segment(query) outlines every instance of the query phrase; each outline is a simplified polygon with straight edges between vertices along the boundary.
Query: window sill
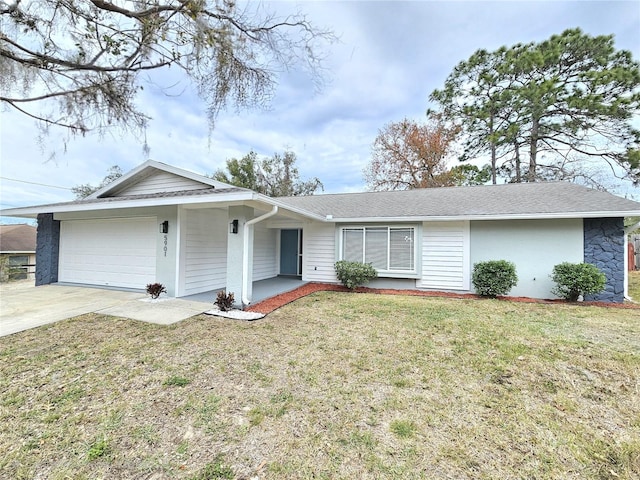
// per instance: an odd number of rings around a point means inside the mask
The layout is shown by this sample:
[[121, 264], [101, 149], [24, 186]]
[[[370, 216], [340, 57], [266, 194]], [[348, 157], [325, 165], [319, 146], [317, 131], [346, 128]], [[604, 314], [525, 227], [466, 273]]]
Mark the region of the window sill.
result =
[[389, 278], [410, 279], [419, 279], [420, 275], [415, 272], [383, 272], [378, 272], [378, 278]]

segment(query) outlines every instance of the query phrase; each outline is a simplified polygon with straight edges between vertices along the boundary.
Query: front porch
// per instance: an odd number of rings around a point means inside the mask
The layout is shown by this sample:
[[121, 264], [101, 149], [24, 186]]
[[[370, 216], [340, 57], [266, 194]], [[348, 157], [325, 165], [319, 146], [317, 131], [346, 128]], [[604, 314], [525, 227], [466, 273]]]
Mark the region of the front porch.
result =
[[[270, 278], [253, 282], [252, 285], [252, 304], [255, 304], [273, 296], [293, 290], [307, 283], [297, 277], [277, 276]], [[202, 302], [214, 304], [218, 290], [212, 290], [206, 292], [180, 297], [184, 300]]]

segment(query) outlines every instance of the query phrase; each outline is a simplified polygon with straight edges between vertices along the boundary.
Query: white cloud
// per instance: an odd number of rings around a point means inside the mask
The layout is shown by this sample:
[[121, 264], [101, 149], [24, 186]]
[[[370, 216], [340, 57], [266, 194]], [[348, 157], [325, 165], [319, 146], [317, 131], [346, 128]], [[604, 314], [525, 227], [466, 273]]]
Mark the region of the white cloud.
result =
[[[316, 2], [279, 2], [274, 5], [281, 13], [300, 7], [316, 25], [333, 29], [342, 39], [327, 52], [330, 80], [323, 91], [316, 93], [312, 80], [302, 72], [294, 71], [283, 74], [271, 108], [266, 111], [222, 112], [210, 137], [205, 106], [176, 70], [153, 75], [139, 99], [139, 106], [153, 117], [146, 134], [151, 158], [200, 173], [209, 173], [224, 166], [225, 159], [244, 156], [252, 149], [264, 156], [289, 149], [297, 153], [302, 177], [320, 177], [328, 192], [355, 191], [365, 189], [361, 171], [369, 159], [371, 144], [380, 128], [403, 117], [424, 118], [430, 92], [441, 85], [454, 66], [480, 48], [491, 50], [503, 45], [542, 40], [567, 28], [580, 27], [589, 34], [616, 34], [616, 47], [631, 50], [636, 59], [640, 59], [640, 10], [635, 2], [618, 1], [532, 2], [401, 2], [320, 1]], [[38, 145], [36, 132], [31, 121], [13, 112], [2, 111], [0, 176], [67, 187], [83, 183], [99, 183], [111, 165], [119, 165], [126, 171], [145, 161], [141, 140], [129, 135], [114, 135], [99, 139], [93, 136], [71, 140], [65, 154], [60, 136], [52, 135], [44, 139], [43, 150]], [[69, 191], [1, 180], [2, 207], [48, 203], [72, 199]], [[46, 161], [51, 150], [57, 152], [55, 161]]]

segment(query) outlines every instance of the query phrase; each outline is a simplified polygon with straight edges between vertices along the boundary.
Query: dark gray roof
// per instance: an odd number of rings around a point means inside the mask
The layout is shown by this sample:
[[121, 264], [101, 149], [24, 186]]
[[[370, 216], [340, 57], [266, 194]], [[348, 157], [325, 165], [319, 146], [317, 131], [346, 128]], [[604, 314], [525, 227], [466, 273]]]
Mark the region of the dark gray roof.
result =
[[[555, 218], [568, 218], [640, 216], [640, 203], [578, 185], [562, 182], [539, 183], [423, 189], [404, 191], [328, 194], [298, 197], [280, 197], [275, 199], [277, 204], [303, 215], [325, 218], [330, 215], [334, 221], [372, 221], [390, 219], [432, 220], [443, 219]], [[244, 188], [230, 187], [226, 188], [212, 188], [109, 197], [96, 199], [85, 199], [68, 202], [13, 209], [2, 212], [17, 216], [42, 212], [54, 207], [60, 212], [62, 208], [81, 206], [89, 210], [94, 205], [113, 205], [113, 209], [126, 201], [162, 199], [197, 197], [210, 197], [231, 193], [252, 192]], [[271, 204], [267, 196], [256, 199]]]
[[571, 214], [602, 213], [605, 217], [607, 212], [628, 212], [632, 215], [638, 215], [640, 211], [640, 203], [622, 198], [608, 193], [565, 182], [542, 183], [510, 184], [485, 186], [436, 188], [399, 191], [340, 194], [327, 194], [299, 197], [282, 197], [277, 199], [285, 204], [323, 216], [332, 215], [334, 219], [426, 217], [465, 217], [534, 216], [571, 216]]
[[12, 225], [0, 225], [0, 252], [35, 252], [36, 248], [36, 227], [24, 224], [14, 224]]

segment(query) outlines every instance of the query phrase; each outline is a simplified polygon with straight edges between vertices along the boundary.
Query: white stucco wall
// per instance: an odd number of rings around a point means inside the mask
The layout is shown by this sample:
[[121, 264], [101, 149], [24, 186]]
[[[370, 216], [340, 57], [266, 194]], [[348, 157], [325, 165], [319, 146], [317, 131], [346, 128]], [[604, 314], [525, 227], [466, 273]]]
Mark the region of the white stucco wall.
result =
[[563, 262], [583, 262], [583, 223], [581, 219], [556, 219], [550, 220], [473, 221], [470, 226], [471, 248], [471, 267], [478, 262], [490, 260], [507, 260], [515, 263], [519, 280], [517, 286], [512, 289], [509, 296], [525, 296], [535, 298], [554, 298], [550, 290], [556, 285], [550, 278], [554, 265]]

